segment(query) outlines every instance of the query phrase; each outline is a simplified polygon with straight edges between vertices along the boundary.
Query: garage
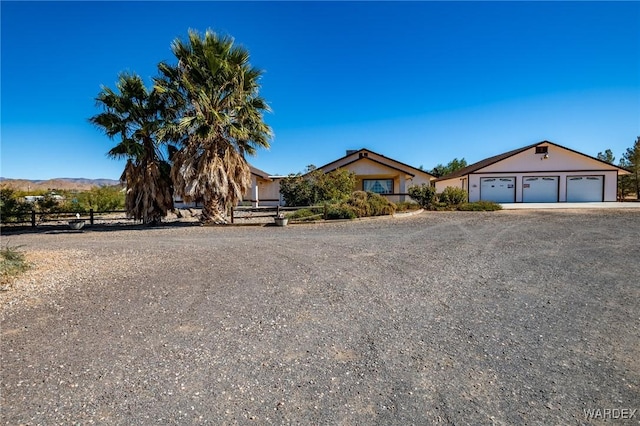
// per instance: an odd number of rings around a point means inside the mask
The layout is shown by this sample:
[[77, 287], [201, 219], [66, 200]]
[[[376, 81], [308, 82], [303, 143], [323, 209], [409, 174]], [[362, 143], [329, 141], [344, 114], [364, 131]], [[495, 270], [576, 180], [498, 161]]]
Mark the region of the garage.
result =
[[522, 201], [532, 203], [553, 203], [558, 202], [559, 188], [559, 177], [555, 176], [546, 176], [542, 177], [524, 177], [522, 183]]
[[632, 173], [628, 170], [548, 141], [543, 141], [487, 158], [486, 158], [435, 180], [436, 191], [440, 193], [448, 187], [461, 187], [467, 190], [469, 203], [484, 200], [502, 203], [553, 203], [576, 202], [613, 202], [617, 201], [618, 177]]
[[566, 202], [603, 202], [604, 186], [604, 176], [597, 176], [567, 176], [567, 193]]
[[484, 201], [492, 201], [498, 203], [511, 203], [515, 202], [515, 177], [486, 177], [480, 179], [480, 199]]

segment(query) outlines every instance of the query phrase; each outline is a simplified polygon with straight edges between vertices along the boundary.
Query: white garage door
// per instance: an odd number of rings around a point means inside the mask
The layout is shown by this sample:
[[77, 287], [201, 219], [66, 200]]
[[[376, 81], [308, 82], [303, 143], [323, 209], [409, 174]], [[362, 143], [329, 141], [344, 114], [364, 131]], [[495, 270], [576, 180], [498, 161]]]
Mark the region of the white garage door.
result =
[[558, 191], [559, 177], [555, 176], [547, 176], [543, 177], [523, 177], [523, 190], [522, 194], [523, 198], [523, 202], [540, 203], [545, 203], [558, 202]]
[[480, 199], [486, 201], [492, 201], [498, 203], [511, 203], [515, 202], [515, 177], [488, 177], [480, 179]]
[[567, 176], [567, 202], [603, 202], [603, 188], [604, 176]]

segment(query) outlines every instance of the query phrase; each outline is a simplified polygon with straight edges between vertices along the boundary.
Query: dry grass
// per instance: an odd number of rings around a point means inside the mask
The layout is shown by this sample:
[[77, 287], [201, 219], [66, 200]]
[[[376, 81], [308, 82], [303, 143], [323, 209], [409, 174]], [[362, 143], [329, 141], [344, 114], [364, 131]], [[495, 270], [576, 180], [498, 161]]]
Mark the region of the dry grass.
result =
[[0, 290], [8, 289], [11, 285], [14, 279], [30, 268], [29, 264], [26, 260], [24, 252], [19, 251], [19, 247], [11, 247], [7, 245], [2, 249], [0, 251]]

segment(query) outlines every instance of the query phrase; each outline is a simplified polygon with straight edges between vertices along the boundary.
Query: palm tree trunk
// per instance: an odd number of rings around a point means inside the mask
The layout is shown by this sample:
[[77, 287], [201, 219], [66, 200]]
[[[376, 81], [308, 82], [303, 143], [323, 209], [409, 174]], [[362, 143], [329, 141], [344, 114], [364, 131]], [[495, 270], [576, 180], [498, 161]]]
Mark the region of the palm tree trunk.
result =
[[226, 218], [226, 206], [224, 200], [220, 197], [206, 197], [203, 201], [203, 207], [200, 222], [204, 224], [227, 224], [228, 222]]

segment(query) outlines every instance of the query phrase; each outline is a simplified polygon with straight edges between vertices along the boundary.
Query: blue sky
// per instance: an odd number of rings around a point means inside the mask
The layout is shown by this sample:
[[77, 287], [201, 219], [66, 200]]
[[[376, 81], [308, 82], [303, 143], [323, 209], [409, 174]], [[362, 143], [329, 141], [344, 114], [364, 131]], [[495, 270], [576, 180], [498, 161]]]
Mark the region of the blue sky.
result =
[[270, 150], [262, 150], [248, 161], [273, 175], [300, 172], [309, 164], [322, 165], [343, 156], [347, 149], [366, 148], [414, 166], [428, 169], [457, 157], [472, 162], [545, 139], [591, 155], [610, 147], [618, 160], [640, 133], [640, 2], [110, 2], [1, 2], [1, 177], [43, 179], [60, 177], [119, 178], [125, 163], [105, 157], [114, 143], [86, 121], [99, 111], [94, 100], [102, 85], [114, 87], [119, 71], [137, 72], [150, 83], [159, 60], [174, 61], [169, 45], [177, 37], [185, 38], [189, 27], [203, 32], [208, 28], [229, 35], [250, 51], [252, 64], [265, 70], [261, 92], [274, 111], [265, 117], [276, 133]]

